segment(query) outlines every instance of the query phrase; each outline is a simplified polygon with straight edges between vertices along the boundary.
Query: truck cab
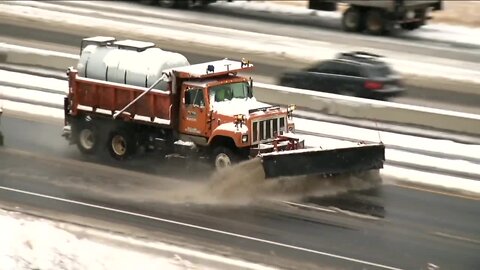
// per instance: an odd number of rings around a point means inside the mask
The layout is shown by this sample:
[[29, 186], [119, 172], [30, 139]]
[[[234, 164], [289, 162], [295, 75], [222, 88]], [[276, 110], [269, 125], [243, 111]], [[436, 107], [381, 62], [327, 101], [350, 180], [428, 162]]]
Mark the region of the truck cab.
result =
[[[257, 101], [253, 95], [252, 80], [236, 74], [252, 69], [253, 65], [246, 61], [234, 61], [225, 59], [175, 69], [171, 72], [175, 78], [177, 83], [181, 83], [180, 90], [179, 122], [178, 127], [179, 138], [183, 141], [190, 141], [201, 147], [206, 147], [212, 151], [216, 166], [226, 166], [235, 161], [243, 159], [249, 156], [254, 156], [263, 151], [273, 150], [273, 141], [281, 135], [286, 135], [289, 130], [293, 132], [293, 123], [289, 123], [289, 111], [281, 108]], [[286, 141], [278, 145], [286, 145]]]

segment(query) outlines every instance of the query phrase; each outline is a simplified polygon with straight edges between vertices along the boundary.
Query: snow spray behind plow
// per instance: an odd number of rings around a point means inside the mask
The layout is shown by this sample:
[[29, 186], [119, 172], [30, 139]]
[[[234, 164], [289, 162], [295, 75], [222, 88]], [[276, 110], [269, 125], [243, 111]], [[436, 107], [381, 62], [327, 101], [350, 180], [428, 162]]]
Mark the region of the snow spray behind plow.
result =
[[246, 204], [261, 200], [298, 199], [309, 196], [321, 197], [344, 193], [355, 190], [361, 190], [373, 188], [379, 185], [382, 181], [377, 169], [361, 172], [327, 177], [319, 175], [312, 175], [290, 176], [271, 178], [267, 178], [263, 169], [262, 162], [258, 157], [251, 160], [243, 162], [229, 168], [214, 173], [203, 192], [208, 193], [210, 197], [213, 201], [222, 202], [226, 204]]
[[157, 186], [154, 181], [148, 186], [137, 186], [119, 190], [101, 194], [123, 200], [127, 199], [150, 204], [158, 203], [195, 205], [228, 206], [240, 206], [276, 200], [297, 200], [307, 197], [322, 197], [345, 193], [350, 191], [370, 189], [378, 186], [382, 181], [377, 169], [358, 173], [353, 173], [328, 177], [317, 175], [290, 176], [273, 178], [267, 178], [260, 159], [254, 158], [213, 173], [208, 179], [192, 182], [181, 182], [175, 181], [169, 184], [168, 188]]
[[294, 150], [284, 154], [274, 153], [248, 160], [215, 172], [205, 181], [198, 182], [180, 183], [168, 189], [158, 190], [152, 186], [142, 190], [141, 201], [161, 202], [174, 204], [243, 205], [268, 200], [294, 200], [313, 196], [318, 197], [329, 196], [356, 190], [370, 189], [382, 182], [378, 170], [383, 167], [384, 155], [384, 145], [374, 145], [330, 150], [306, 149]]

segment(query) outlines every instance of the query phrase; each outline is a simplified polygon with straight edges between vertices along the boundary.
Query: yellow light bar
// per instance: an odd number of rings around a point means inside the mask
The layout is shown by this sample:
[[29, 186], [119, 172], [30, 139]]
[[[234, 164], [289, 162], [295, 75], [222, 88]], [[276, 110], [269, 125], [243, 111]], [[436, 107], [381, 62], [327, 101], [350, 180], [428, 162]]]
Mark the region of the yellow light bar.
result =
[[246, 116], [243, 114], [237, 114], [239, 115], [235, 115], [235, 120], [239, 122], [245, 122], [246, 120]]

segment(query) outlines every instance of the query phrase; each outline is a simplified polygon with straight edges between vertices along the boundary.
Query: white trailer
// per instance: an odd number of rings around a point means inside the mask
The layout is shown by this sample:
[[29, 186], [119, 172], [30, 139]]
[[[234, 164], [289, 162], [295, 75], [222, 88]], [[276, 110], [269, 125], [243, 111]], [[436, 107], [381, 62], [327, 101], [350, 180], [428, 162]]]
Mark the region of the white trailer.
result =
[[[338, 4], [349, 5], [343, 14], [342, 21], [343, 30], [350, 32], [365, 32], [376, 35], [388, 34], [397, 25], [406, 30], [413, 30], [418, 28], [425, 24], [428, 19], [430, 19], [429, 13], [435, 11], [443, 9], [443, 0], [308, 0], [308, 5], [310, 9], [326, 11], [336, 11]], [[192, 8], [198, 6], [204, 6], [219, 1], [226, 1], [231, 2], [235, 0], [137, 0], [146, 4], [157, 4], [163, 7], [170, 8]]]

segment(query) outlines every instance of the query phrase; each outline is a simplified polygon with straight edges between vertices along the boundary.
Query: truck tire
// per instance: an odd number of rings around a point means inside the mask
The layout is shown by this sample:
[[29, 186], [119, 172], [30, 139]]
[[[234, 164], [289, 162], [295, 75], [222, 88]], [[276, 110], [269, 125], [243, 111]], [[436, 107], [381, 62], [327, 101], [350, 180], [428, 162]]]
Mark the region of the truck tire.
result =
[[137, 149], [137, 145], [133, 135], [128, 129], [116, 129], [109, 134], [107, 146], [110, 154], [114, 159], [120, 160], [124, 160], [126, 159], [135, 153]]
[[79, 151], [83, 153], [88, 155], [96, 153], [99, 147], [100, 143], [100, 132], [98, 128], [95, 123], [85, 121], [81, 121], [77, 123], [77, 131], [75, 136], [76, 138], [76, 144]]
[[388, 31], [388, 20], [386, 17], [385, 12], [379, 9], [371, 9], [367, 11], [367, 12], [365, 24], [366, 24], [366, 29], [368, 33], [375, 35], [382, 35], [387, 33]]
[[216, 170], [221, 170], [227, 168], [236, 163], [240, 160], [239, 156], [232, 151], [232, 150], [228, 148], [223, 146], [219, 146], [214, 149], [212, 155], [213, 161], [213, 165]]
[[344, 31], [351, 32], [360, 32], [364, 30], [364, 13], [359, 8], [352, 6], [351, 6], [343, 13], [342, 22], [342, 26], [344, 30]]

